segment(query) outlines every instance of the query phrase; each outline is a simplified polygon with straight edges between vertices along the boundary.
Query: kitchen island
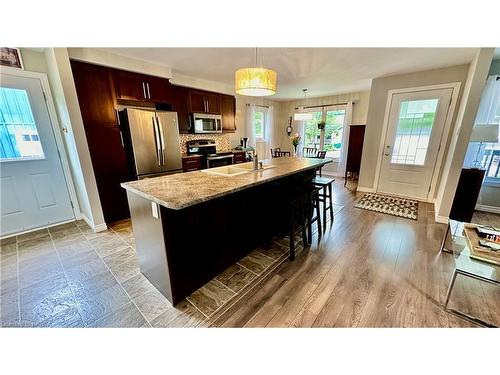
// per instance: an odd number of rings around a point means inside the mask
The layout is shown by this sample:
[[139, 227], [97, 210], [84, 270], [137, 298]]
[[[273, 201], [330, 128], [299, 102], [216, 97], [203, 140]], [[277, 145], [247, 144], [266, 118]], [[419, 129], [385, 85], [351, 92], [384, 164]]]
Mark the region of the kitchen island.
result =
[[136, 245], [141, 271], [162, 294], [174, 305], [243, 257], [282, 231], [287, 222], [286, 193], [292, 187], [309, 183], [315, 177], [315, 169], [329, 163], [332, 159], [301, 158], [289, 157], [264, 160], [264, 170], [253, 171], [251, 163], [246, 163], [224, 169], [212, 169], [165, 176], [123, 183], [127, 193]]

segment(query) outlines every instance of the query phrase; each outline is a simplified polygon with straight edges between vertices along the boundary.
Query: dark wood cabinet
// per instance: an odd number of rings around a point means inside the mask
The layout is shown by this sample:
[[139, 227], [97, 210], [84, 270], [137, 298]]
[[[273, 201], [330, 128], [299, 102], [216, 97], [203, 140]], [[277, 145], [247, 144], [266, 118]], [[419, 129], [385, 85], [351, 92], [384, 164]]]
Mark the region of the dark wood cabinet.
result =
[[220, 114], [220, 94], [205, 91], [197, 90], [190, 90], [188, 96], [189, 109], [190, 113], [201, 113]]
[[142, 101], [146, 101], [147, 97], [146, 86], [145, 81], [141, 75], [129, 72], [118, 70], [113, 70], [113, 77], [116, 93], [117, 99], [129, 100]]
[[205, 92], [205, 97], [207, 105], [207, 111], [205, 112], [212, 114], [220, 114], [220, 94], [207, 92], [206, 94]]
[[124, 71], [113, 69], [113, 78], [117, 99], [124, 100], [157, 103], [170, 103], [171, 97], [171, 86], [168, 79]]
[[120, 183], [131, 180], [125, 151], [122, 145], [119, 125], [115, 105], [115, 91], [112, 70], [107, 68], [75, 61], [70, 61], [81, 112], [100, 199], [105, 219], [107, 223], [129, 217], [129, 210], [125, 191], [121, 188]]
[[235, 132], [236, 128], [235, 120], [236, 104], [236, 100], [234, 96], [227, 95], [221, 94], [220, 97], [220, 104], [222, 120], [222, 128], [223, 132]]
[[188, 172], [202, 169], [202, 161], [201, 163], [202, 157], [200, 156], [191, 156], [187, 157], [183, 157], [182, 160], [183, 172]]
[[243, 152], [234, 152], [234, 156], [233, 161], [234, 164], [237, 164], [246, 162], [246, 152], [242, 151]]
[[355, 177], [359, 174], [361, 161], [364, 138], [365, 129], [365, 125], [349, 125], [349, 135], [348, 146], [345, 175], [344, 186], [346, 185], [347, 181], [348, 173]]
[[172, 110], [177, 112], [178, 120], [179, 132], [183, 134], [190, 133], [191, 129], [191, 125], [189, 112], [188, 107], [188, 95], [190, 89], [185, 87], [181, 86], [172, 85], [171, 101], [172, 105]]
[[172, 96], [171, 93], [171, 85], [168, 79], [157, 77], [152, 76], [148, 76], [146, 82], [147, 93], [149, 97], [149, 101], [156, 103], [171, 103]]

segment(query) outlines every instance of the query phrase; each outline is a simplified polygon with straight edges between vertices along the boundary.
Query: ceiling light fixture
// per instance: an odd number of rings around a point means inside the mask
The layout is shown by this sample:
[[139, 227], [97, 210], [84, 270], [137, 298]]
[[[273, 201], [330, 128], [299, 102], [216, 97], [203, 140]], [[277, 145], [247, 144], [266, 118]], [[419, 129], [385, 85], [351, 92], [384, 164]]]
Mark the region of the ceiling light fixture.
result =
[[257, 48], [255, 48], [255, 67], [238, 69], [235, 73], [235, 93], [246, 96], [268, 96], [276, 94], [277, 84], [277, 75], [276, 71], [257, 66]]
[[[306, 121], [311, 120], [313, 119], [313, 115], [311, 112], [297, 112], [295, 113], [294, 114], [294, 120], [297, 121]], [[308, 89], [306, 88], [305, 88], [302, 90], [304, 94], [304, 102], [306, 101], [306, 97]], [[305, 110], [305, 106], [301, 106], [303, 107], [298, 107], [298, 109], [299, 111], [303, 111]]]

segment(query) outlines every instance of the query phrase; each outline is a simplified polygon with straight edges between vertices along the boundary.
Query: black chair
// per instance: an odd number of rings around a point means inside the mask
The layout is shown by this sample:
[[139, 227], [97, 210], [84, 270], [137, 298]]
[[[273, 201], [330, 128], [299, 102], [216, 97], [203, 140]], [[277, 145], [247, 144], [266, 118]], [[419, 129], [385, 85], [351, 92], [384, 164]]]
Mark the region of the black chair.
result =
[[305, 247], [308, 243], [308, 239], [306, 233], [306, 225], [308, 224], [308, 220], [307, 216], [308, 208], [309, 192], [301, 188], [291, 189], [287, 197], [288, 207], [288, 220], [289, 244], [289, 258], [292, 262], [295, 258], [295, 240], [294, 236], [295, 230], [301, 227], [302, 233], [302, 239]]
[[[326, 213], [328, 209], [330, 212], [330, 218], [333, 223], [334, 218], [333, 211], [333, 189], [332, 184], [336, 180], [332, 178], [320, 177], [316, 176], [313, 180], [313, 185], [319, 188], [321, 191], [319, 195], [319, 201], [323, 203], [323, 225], [326, 230]], [[328, 204], [326, 203], [328, 199]]]

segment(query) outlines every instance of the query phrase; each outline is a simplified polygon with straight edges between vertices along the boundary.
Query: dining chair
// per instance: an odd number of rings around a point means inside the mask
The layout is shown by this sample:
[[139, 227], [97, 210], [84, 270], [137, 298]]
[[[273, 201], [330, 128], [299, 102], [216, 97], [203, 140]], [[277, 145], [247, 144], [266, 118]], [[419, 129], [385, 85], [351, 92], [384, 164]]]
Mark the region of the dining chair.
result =
[[271, 152], [271, 157], [273, 158], [282, 156], [280, 154], [281, 151], [280, 148], [274, 148], [276, 149], [271, 148], [270, 150]]
[[303, 157], [315, 157], [316, 155], [316, 149], [311, 147], [304, 147], [303, 150]]

